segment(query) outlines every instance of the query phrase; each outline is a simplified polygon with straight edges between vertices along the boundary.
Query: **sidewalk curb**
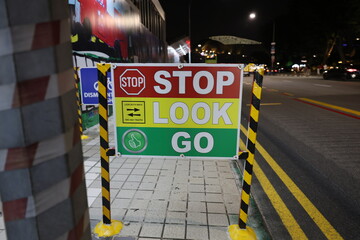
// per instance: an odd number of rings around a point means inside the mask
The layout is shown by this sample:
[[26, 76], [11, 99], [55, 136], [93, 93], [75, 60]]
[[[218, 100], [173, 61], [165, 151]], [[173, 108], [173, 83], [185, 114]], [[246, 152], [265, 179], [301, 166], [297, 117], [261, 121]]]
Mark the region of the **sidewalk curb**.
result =
[[[255, 230], [256, 236], [258, 240], [271, 240], [272, 238], [268, 229], [268, 224], [266, 223], [266, 219], [264, 219], [259, 208], [258, 209], [258, 204], [253, 194], [251, 193], [250, 203], [250, 207], [248, 223], [249, 226]], [[244, 160], [233, 160], [232, 163], [232, 167], [234, 171], [234, 175], [236, 175], [238, 187], [240, 192], [242, 191], [242, 187], [241, 186], [243, 169], [244, 168], [239, 165], [244, 164]], [[254, 192], [255, 190], [256, 192], [257, 188], [252, 188]]]

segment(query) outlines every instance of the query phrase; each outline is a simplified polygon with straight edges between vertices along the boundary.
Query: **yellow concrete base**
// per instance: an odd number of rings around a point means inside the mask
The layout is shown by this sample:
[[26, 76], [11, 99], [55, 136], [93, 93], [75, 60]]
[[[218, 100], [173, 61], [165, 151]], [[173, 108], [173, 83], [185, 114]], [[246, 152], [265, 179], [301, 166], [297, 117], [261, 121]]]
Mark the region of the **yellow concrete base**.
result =
[[81, 139], [84, 140], [89, 138], [89, 136], [85, 135], [81, 135]]
[[98, 237], [108, 237], [113, 236], [119, 233], [123, 227], [123, 225], [121, 221], [115, 220], [111, 220], [111, 225], [105, 224], [102, 221], [97, 224], [94, 229], [94, 233], [98, 235]]
[[234, 225], [230, 225], [228, 228], [228, 232], [231, 239], [234, 240], [257, 240], [256, 235], [253, 229], [249, 227], [246, 227], [246, 229], [240, 229], [239, 225], [235, 224]]

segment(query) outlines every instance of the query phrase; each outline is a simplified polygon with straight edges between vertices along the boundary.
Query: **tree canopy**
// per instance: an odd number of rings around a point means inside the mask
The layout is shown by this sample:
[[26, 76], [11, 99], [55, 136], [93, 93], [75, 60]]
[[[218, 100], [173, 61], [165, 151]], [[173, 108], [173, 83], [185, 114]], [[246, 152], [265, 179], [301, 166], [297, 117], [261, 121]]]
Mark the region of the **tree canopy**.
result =
[[286, 60], [294, 60], [306, 58], [314, 63], [330, 64], [340, 60], [344, 62], [350, 61], [353, 62], [360, 62], [360, 1], [356, 0], [338, 1], [333, 0], [323, 1], [304, 0], [300, 2], [292, 2], [289, 9], [290, 11], [276, 19], [276, 41], [279, 48], [278, 54], [280, 59]]

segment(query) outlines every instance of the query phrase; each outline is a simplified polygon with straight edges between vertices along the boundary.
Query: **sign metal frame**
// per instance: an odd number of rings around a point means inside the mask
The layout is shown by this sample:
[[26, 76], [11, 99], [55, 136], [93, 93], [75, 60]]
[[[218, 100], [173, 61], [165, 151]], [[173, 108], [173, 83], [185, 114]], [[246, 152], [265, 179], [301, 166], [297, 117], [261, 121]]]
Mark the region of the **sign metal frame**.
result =
[[[113, 108], [115, 119], [114, 130], [116, 145], [115, 143], [116, 154], [120, 156], [129, 157], [142, 157], [191, 158], [224, 159], [238, 159], [241, 116], [241, 111], [243, 88], [243, 64], [112, 64], [111, 71], [111, 77], [113, 89], [112, 100], [114, 108]], [[186, 132], [186, 129], [194, 129], [194, 123], [174, 126], [174, 122], [172, 124], [169, 116], [167, 120], [162, 114], [160, 110], [157, 116], [159, 122], [164, 122], [168, 121], [169, 127], [165, 129], [165, 123], [156, 129], [148, 122], [149, 110], [153, 120], [155, 117], [154, 112], [156, 109], [155, 102], [160, 101], [158, 109], [160, 109], [164, 100], [164, 105], [169, 104], [174, 104], [178, 102], [186, 102], [181, 105], [192, 104], [189, 111], [191, 116], [188, 119], [192, 118], [191, 112], [193, 108], [204, 112], [199, 120], [207, 119], [206, 110], [209, 106], [210, 110], [218, 113], [217, 120], [221, 119], [223, 126], [230, 107], [231, 105], [231, 111], [236, 109], [236, 113], [232, 111], [229, 119], [234, 122], [232, 128], [227, 126], [228, 129], [224, 129], [218, 126], [215, 128], [208, 127], [214, 124], [210, 124], [198, 127], [197, 147], [201, 150], [208, 151], [204, 145], [211, 145], [211, 137], [207, 136], [207, 131], [216, 131], [219, 136], [227, 133], [234, 137], [227, 142], [235, 142], [232, 151], [226, 155], [202, 154], [200, 153], [196, 155], [186, 152], [182, 153], [174, 150], [169, 155], [160, 153], [150, 154], [142, 153], [142, 150], [137, 149], [137, 146], [144, 145], [149, 146], [149, 137], [145, 134], [162, 134], [163, 128], [167, 131], [173, 131]], [[183, 98], [158, 96], [153, 95], [150, 97], [146, 95], [145, 90], [138, 94], [142, 96], [134, 94], [126, 96], [124, 90], [120, 89], [119, 84], [114, 82], [121, 80], [116, 78], [121, 76], [127, 69], [140, 69], [140, 73], [145, 68], [152, 68], [159, 69], [151, 71], [161, 71], [161, 68], [169, 70], [188, 71], [193, 71], [198, 74], [201, 71], [209, 71], [218, 73], [227, 70], [234, 74], [234, 85], [239, 87], [234, 91], [232, 96], [237, 95], [236, 97], [226, 97], [224, 93], [213, 93], [217, 87], [222, 87], [228, 91], [231, 86], [226, 86], [227, 76], [222, 78], [223, 82], [218, 83], [218, 77], [214, 78], [214, 83], [210, 98], [206, 98], [206, 93], [203, 97], [199, 95], [193, 99], [184, 92]], [[121, 102], [142, 102], [143, 100], [152, 102], [152, 109], [148, 107], [149, 103], [144, 103], [144, 110], [138, 110], [133, 116], [138, 117], [139, 124], [134, 122], [127, 128], [124, 125], [123, 119], [118, 119], [118, 116], [124, 115], [123, 108], [118, 106]], [[154, 88], [155, 77], [142, 72], [146, 79], [146, 88]], [[191, 136], [191, 148], [194, 148], [196, 136]], [[166, 148], [173, 145], [165, 145], [158, 141], [159, 148]], [[125, 138], [128, 139], [127, 147], [124, 146], [119, 149], [120, 144], [123, 144]], [[139, 116], [134, 115], [141, 111], [143, 111], [144, 115], [143, 119]], [[126, 152], [121, 151], [129, 146], [134, 148]], [[117, 98], [117, 92], [123, 90], [122, 96]], [[195, 84], [185, 77], [186, 84]], [[178, 139], [186, 139], [186, 134], [180, 135]], [[149, 129], [149, 133], [141, 134], [140, 132], [144, 133], [144, 129]], [[144, 128], [134, 127], [140, 125], [144, 122]], [[203, 83], [201, 89], [209, 87]], [[157, 89], [164, 89], [166, 85], [162, 85]], [[197, 79], [200, 87], [200, 81], [204, 82], [206, 80]], [[123, 71], [115, 72], [118, 67]], [[183, 108], [179, 105], [177, 111]], [[125, 128], [119, 132], [118, 128]], [[218, 136], [214, 138], [219, 142]], [[181, 85], [177, 85], [179, 91]], [[191, 80], [196, 77], [190, 76]], [[188, 91], [184, 87], [183, 91]], [[236, 119], [230, 117], [237, 116]], [[213, 113], [210, 118], [213, 119]], [[222, 143], [224, 147], [226, 143]], [[227, 141], [223, 139], [223, 142]]]

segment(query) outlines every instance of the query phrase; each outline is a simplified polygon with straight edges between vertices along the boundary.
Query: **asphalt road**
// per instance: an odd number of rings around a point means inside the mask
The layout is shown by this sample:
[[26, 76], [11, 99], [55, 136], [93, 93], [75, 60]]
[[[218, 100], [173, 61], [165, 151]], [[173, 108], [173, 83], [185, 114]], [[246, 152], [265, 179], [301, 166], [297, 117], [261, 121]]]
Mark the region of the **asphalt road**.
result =
[[[319, 77], [264, 76], [263, 91], [261, 103], [257, 151], [255, 156], [256, 162], [254, 166], [255, 177], [251, 191], [265, 220], [273, 239], [333, 239], [360, 239], [360, 81], [338, 81], [324, 80]], [[243, 124], [245, 128], [249, 109], [252, 77], [244, 77], [243, 117]]]

